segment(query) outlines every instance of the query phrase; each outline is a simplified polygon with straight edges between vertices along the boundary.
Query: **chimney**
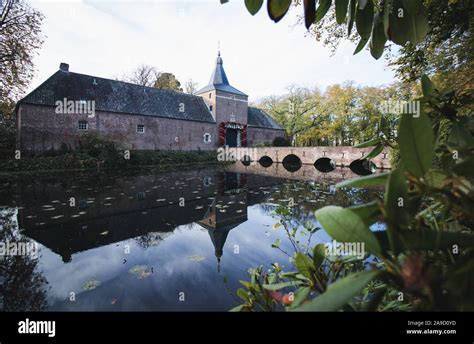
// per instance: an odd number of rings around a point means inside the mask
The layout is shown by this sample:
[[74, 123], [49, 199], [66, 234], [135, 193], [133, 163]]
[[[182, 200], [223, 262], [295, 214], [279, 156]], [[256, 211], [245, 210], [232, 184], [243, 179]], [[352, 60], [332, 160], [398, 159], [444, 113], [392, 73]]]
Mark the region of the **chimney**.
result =
[[61, 71], [68, 72], [69, 72], [69, 64], [65, 63], [61, 62], [63, 63], [60, 63], [60, 67], [59, 67]]

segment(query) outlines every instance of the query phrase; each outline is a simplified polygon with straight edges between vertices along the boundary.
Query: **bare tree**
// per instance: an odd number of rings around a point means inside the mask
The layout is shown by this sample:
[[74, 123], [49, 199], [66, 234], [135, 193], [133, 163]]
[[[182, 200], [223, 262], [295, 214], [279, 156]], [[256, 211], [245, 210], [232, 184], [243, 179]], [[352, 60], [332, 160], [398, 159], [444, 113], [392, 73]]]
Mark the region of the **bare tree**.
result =
[[124, 75], [120, 80], [124, 81], [144, 86], [153, 87], [161, 75], [162, 74], [156, 67], [148, 65], [142, 64], [135, 69], [128, 75]]
[[185, 83], [185, 93], [191, 94], [195, 94], [198, 88], [198, 83], [193, 81], [193, 79], [188, 79]]
[[29, 6], [24, 0], [0, 0], [0, 103], [8, 99], [16, 99], [24, 92], [33, 76], [34, 72], [33, 58], [36, 52], [41, 46], [43, 42], [43, 37], [41, 31], [41, 26], [44, 16], [38, 11]]

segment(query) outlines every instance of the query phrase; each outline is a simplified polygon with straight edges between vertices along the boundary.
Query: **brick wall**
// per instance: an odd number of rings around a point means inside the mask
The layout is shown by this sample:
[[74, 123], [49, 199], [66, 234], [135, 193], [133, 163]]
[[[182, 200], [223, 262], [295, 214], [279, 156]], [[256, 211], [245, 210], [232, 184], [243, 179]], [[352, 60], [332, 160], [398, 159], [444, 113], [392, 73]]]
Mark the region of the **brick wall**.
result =
[[285, 137], [285, 131], [283, 130], [269, 129], [253, 127], [247, 127], [247, 141], [249, 147], [253, 146], [259, 143], [267, 143], [272, 144], [274, 139], [277, 137]]
[[[76, 147], [82, 134], [91, 133], [97, 133], [105, 139], [111, 140], [121, 143], [120, 149], [169, 150], [211, 150], [216, 149], [217, 141], [217, 127], [215, 123], [192, 121], [186, 121], [148, 116], [103, 112], [96, 111], [95, 117], [89, 119], [86, 114], [68, 115], [55, 113], [55, 107], [21, 104], [18, 110], [18, 146], [24, 150], [38, 150], [59, 149], [63, 143], [71, 148]], [[88, 121], [88, 131], [78, 130], [78, 124], [80, 120]], [[204, 133], [211, 133], [211, 143], [204, 143]], [[137, 125], [145, 125], [145, 133], [137, 133]]]

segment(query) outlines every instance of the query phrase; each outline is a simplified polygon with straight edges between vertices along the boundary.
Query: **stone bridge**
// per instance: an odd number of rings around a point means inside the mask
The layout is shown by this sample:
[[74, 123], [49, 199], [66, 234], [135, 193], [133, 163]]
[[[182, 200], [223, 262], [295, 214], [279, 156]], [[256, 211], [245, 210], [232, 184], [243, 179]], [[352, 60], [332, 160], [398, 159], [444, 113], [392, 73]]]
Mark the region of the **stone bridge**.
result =
[[[243, 156], [248, 155], [251, 161], [260, 161], [263, 157], [268, 157], [274, 162], [283, 163], [285, 159], [289, 162], [294, 162], [296, 157], [300, 160], [301, 164], [308, 164], [313, 165], [318, 161], [330, 159], [335, 166], [340, 167], [349, 167], [355, 161], [359, 161], [370, 152], [373, 147], [363, 148], [357, 148], [350, 146], [321, 146], [317, 147], [273, 147], [251, 148], [240, 147], [238, 148], [227, 148], [230, 149], [235, 149], [235, 153], [239, 161]], [[369, 160], [379, 169], [391, 169], [389, 152], [386, 147], [379, 155]]]
[[339, 182], [343, 180], [356, 178], [360, 176], [347, 168], [338, 167], [329, 173], [325, 173], [317, 170], [314, 165], [304, 164], [298, 170], [293, 172], [288, 170], [281, 164], [273, 164], [267, 168], [256, 162], [252, 162], [246, 166], [241, 162], [236, 162], [236, 163], [226, 167], [226, 171], [230, 172], [264, 176], [266, 177], [287, 179], [309, 181], [314, 181], [322, 183], [329, 183], [331, 184]]

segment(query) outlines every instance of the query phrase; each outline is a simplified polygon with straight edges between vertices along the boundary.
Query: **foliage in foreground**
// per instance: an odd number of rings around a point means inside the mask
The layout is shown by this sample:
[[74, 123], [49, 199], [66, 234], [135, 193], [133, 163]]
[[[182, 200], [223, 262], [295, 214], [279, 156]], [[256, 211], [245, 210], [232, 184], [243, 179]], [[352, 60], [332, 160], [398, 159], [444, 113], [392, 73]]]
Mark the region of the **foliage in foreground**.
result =
[[[295, 311], [376, 310], [474, 310], [474, 234], [472, 230], [474, 222], [473, 180], [474, 162], [474, 122], [471, 118], [459, 117], [456, 111], [456, 95], [448, 89], [438, 90], [427, 77], [422, 77], [423, 96], [420, 100], [422, 107], [420, 116], [402, 115], [397, 136], [400, 159], [397, 167], [389, 173], [378, 174], [341, 182], [336, 187], [362, 187], [372, 185], [385, 185], [384, 200], [347, 208], [327, 206], [315, 211], [316, 218], [329, 235], [340, 243], [363, 243], [371, 259], [355, 262], [353, 257], [342, 259], [327, 256], [324, 245], [320, 244], [309, 250], [303, 251], [295, 247], [296, 252], [293, 259], [296, 270], [287, 272], [274, 265], [272, 271], [266, 273], [261, 267], [251, 271], [251, 281], [242, 281], [244, 288], [239, 289], [238, 295], [244, 302], [233, 310], [276, 310], [280, 308]], [[371, 232], [370, 226], [379, 220], [386, 224], [386, 231]], [[377, 137], [364, 144], [377, 150], [379, 145], [384, 143], [383, 137]], [[280, 211], [281, 225], [285, 228], [287, 211]], [[335, 271], [344, 271], [333, 278]]]

